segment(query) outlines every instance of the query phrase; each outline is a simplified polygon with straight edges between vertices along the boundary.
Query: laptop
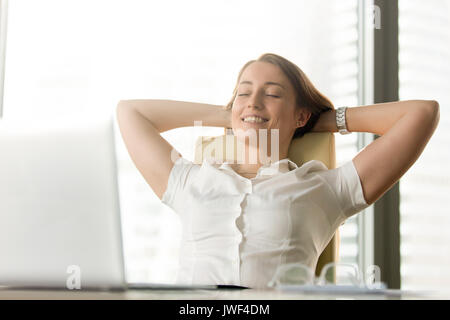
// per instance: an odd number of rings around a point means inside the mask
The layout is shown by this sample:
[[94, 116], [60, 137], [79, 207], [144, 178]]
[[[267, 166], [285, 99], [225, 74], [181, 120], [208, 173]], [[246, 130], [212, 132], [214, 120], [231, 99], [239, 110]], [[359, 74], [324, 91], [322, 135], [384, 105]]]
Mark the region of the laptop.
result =
[[64, 118], [47, 121], [36, 119], [22, 120], [0, 119], [0, 288], [5, 289], [124, 290], [131, 289], [202, 289], [235, 288], [235, 286], [166, 284], [162, 283], [127, 283], [123, 248], [115, 144], [115, 119], [112, 115], [104, 117]]

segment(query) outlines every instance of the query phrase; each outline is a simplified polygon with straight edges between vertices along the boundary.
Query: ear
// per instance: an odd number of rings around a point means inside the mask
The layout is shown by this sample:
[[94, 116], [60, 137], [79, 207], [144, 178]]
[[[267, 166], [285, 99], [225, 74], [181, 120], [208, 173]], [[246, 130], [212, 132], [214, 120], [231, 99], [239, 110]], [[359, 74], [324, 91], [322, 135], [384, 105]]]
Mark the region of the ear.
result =
[[310, 118], [312, 113], [305, 108], [300, 108], [296, 113], [295, 120], [296, 118], [296, 126], [297, 128], [302, 127], [306, 125]]

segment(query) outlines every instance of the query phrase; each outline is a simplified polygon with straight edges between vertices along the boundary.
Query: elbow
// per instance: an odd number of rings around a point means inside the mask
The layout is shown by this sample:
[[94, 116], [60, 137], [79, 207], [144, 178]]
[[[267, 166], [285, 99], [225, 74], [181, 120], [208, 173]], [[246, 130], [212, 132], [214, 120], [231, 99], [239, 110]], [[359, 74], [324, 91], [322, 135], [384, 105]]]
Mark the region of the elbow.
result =
[[425, 100], [425, 107], [429, 113], [430, 112], [433, 116], [438, 117], [439, 117], [439, 105], [438, 101], [434, 100]]
[[434, 100], [432, 100], [430, 101], [431, 107], [431, 112], [435, 121], [435, 122], [436, 127], [438, 123], [440, 118], [440, 107], [438, 101]]
[[120, 100], [117, 104], [115, 110], [117, 119], [121, 118], [125, 112], [128, 112], [128, 110], [131, 110], [131, 106], [128, 100]]
[[123, 100], [121, 100], [117, 103], [115, 111], [118, 118], [119, 118], [119, 116], [125, 105], [123, 102]]
[[439, 122], [440, 116], [440, 107], [438, 101], [434, 100], [424, 100], [424, 108], [426, 113], [425, 114], [429, 116], [429, 119], [431, 119], [433, 128], [436, 128]]
[[124, 101], [122, 100], [121, 100], [117, 103], [116, 107], [116, 111], [120, 109], [121, 107], [122, 109], [124, 105]]
[[124, 110], [129, 109], [133, 106], [132, 105], [130, 100], [121, 100], [117, 103], [116, 108], [116, 112], [119, 112], [119, 110]]
[[118, 104], [116, 105], [133, 105], [140, 101], [141, 100], [133, 99], [125, 99], [123, 100], [119, 100]]
[[117, 108], [122, 107], [126, 105], [127, 105], [127, 100], [120, 100], [117, 104]]

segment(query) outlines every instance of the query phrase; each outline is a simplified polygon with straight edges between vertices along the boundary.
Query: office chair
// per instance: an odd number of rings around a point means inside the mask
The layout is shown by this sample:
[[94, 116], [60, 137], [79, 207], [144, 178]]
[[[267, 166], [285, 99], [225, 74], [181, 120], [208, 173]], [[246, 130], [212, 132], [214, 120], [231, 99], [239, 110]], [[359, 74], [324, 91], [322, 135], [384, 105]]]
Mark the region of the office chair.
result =
[[[288, 151], [288, 158], [299, 166], [311, 160], [318, 160], [323, 162], [330, 170], [336, 168], [335, 139], [334, 134], [330, 132], [308, 132], [303, 137], [293, 139]], [[201, 164], [205, 157], [212, 158], [220, 162], [227, 161], [234, 161], [237, 159], [236, 152], [236, 144], [233, 142], [235, 138], [230, 128], [225, 128], [224, 135], [218, 136], [201, 136], [197, 138], [195, 146], [195, 156], [194, 163]], [[339, 241], [340, 243], [339, 228], [319, 257], [315, 272], [315, 276], [319, 276], [322, 269], [327, 263], [334, 262], [338, 262], [339, 252]], [[222, 146], [222, 153], [217, 151]], [[227, 146], [235, 146], [233, 148]]]

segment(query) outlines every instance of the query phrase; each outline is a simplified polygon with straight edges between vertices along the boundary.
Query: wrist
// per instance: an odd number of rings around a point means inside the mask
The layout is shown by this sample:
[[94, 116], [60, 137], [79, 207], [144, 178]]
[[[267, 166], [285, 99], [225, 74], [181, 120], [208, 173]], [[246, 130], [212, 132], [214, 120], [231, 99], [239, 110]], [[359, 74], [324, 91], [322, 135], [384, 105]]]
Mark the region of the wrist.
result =
[[338, 132], [338, 129], [336, 123], [336, 111], [334, 110], [328, 110], [328, 111], [321, 113], [319, 118], [316, 124], [311, 131], [316, 132]]
[[343, 135], [349, 134], [352, 133], [348, 130], [347, 125], [347, 119], [346, 115], [348, 107], [346, 106], [342, 107], [339, 107], [336, 111], [336, 124], [338, 132]]

